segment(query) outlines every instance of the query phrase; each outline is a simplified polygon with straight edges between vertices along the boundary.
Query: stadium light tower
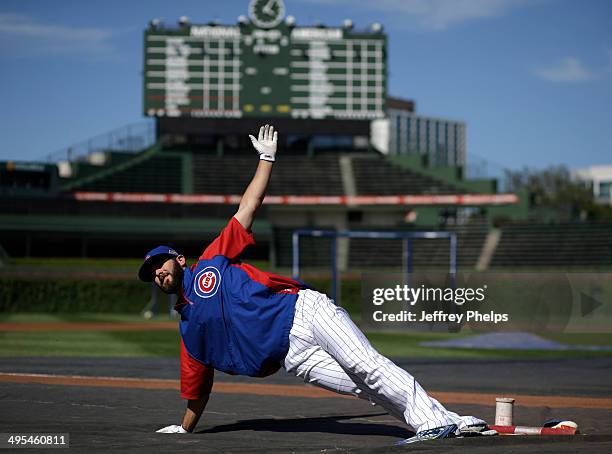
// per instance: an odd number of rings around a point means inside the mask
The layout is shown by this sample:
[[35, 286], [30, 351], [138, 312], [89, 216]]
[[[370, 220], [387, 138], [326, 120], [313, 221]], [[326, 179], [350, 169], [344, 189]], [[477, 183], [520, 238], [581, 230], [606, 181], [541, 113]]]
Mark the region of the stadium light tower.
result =
[[379, 22], [374, 22], [371, 26], [371, 28], [372, 32], [377, 33], [378, 33], [382, 32], [383, 28], [382, 24], [378, 23]]
[[296, 20], [294, 16], [290, 15], [288, 15], [285, 20], [286, 25], [289, 27], [294, 27], [296, 23]]
[[178, 20], [178, 24], [180, 28], [184, 28], [189, 27], [190, 23], [190, 21], [188, 17], [186, 16], [181, 16]]

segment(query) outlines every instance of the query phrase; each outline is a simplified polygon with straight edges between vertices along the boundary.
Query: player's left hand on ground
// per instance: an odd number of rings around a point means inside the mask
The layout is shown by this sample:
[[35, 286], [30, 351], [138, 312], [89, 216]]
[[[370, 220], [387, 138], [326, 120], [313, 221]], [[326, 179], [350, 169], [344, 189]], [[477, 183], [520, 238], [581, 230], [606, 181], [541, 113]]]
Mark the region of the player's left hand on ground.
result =
[[278, 133], [274, 130], [273, 126], [267, 124], [260, 128], [257, 140], [253, 135], [248, 135], [261, 160], [265, 160], [270, 162], [274, 162], [277, 148]]
[[183, 428], [182, 425], [171, 425], [160, 429], [155, 432], [158, 433], [173, 433], [184, 434], [189, 432]]

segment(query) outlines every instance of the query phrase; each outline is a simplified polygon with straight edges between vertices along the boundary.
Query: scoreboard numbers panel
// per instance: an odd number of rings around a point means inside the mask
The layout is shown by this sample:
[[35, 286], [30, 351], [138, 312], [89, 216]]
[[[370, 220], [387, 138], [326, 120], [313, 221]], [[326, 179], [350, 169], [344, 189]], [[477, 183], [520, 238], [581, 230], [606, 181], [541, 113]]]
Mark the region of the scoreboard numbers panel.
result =
[[386, 36], [381, 33], [359, 33], [341, 28], [291, 27], [282, 23], [275, 28], [263, 29], [250, 24], [240, 26], [196, 25], [174, 29], [150, 29], [145, 31], [144, 92], [144, 114], [148, 116], [173, 117], [232, 118], [265, 116], [274, 117], [325, 119], [367, 119], [384, 117], [387, 76], [386, 53]]
[[181, 116], [200, 117], [240, 117], [240, 79], [241, 75], [240, 44], [240, 33], [236, 27], [189, 27], [189, 29], [150, 31], [145, 32], [144, 113], [149, 116], [162, 116], [177, 117]]

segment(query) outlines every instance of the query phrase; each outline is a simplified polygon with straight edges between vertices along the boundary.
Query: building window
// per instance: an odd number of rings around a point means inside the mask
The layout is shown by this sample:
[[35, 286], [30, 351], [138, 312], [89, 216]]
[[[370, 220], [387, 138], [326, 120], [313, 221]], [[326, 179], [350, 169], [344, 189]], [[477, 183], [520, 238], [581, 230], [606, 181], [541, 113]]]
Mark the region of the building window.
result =
[[429, 154], [430, 152], [430, 121], [428, 120], [426, 120], [426, 141], [425, 148], [427, 153]]
[[448, 131], [449, 123], [445, 121], [444, 128], [444, 143], [446, 151], [448, 161], [447, 161], [446, 165], [451, 165], [451, 162], [449, 157], [449, 153], [452, 153], [453, 158], [452, 159], [452, 164], [456, 166], [456, 151], [454, 150], [450, 150], [449, 143]]
[[457, 129], [459, 129], [459, 125], [455, 124], [453, 128], [454, 139], [453, 142], [455, 142], [455, 165], [459, 165], [459, 154], [457, 151], [459, 148], [459, 139], [457, 136]]
[[406, 121], [406, 130], [407, 144], [408, 152], [411, 153], [415, 150], [412, 150], [411, 133], [411, 118], [407, 116]]
[[612, 181], [607, 181], [605, 182], [600, 182], [599, 185], [599, 197], [606, 198], [610, 198], [610, 197], [612, 190]]
[[395, 150], [396, 154], [399, 154], [403, 152], [403, 148], [401, 142], [401, 132], [400, 128], [401, 124], [401, 114], [398, 114], [396, 118], [396, 132], [395, 136], [396, 140], [396, 145]]

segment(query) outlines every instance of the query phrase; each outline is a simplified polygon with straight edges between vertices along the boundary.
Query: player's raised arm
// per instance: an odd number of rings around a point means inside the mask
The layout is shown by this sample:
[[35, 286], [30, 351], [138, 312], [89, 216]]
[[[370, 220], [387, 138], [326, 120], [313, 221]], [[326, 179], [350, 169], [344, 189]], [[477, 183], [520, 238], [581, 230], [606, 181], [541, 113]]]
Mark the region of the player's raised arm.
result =
[[267, 125], [260, 127], [258, 138], [249, 135], [255, 149], [259, 155], [260, 161], [254, 176], [242, 197], [237, 213], [234, 216], [246, 230], [250, 230], [252, 225], [255, 213], [263, 202], [268, 185], [277, 148], [278, 134], [271, 125]]

